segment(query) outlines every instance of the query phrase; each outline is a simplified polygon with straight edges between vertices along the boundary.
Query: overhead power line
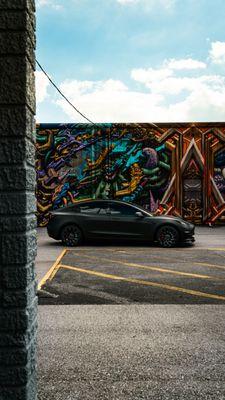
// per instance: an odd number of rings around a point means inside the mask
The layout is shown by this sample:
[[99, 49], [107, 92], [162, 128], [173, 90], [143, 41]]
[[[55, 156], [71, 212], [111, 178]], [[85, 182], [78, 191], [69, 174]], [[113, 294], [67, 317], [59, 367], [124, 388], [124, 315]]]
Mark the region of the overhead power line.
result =
[[50, 77], [38, 61], [36, 58], [36, 62], [39, 67], [41, 70], [43, 72], [50, 82], [55, 88], [59, 93], [68, 103], [73, 109], [85, 119], [92, 124], [95, 125], [95, 123], [83, 114], [78, 108], [74, 106], [71, 102], [62, 92], [55, 83], [54, 83]]
[[[41, 65], [36, 58], [36, 62], [39, 67], [44, 74], [59, 93], [73, 109], [85, 119], [89, 122], [94, 125], [96, 125], [96, 123], [95, 123], [83, 114], [78, 108], [74, 106], [71, 102], [62, 92], [58, 87], [53, 81]], [[156, 129], [160, 132], [163, 133], [163, 130], [158, 126], [154, 123], [150, 122], [151, 123], [147, 123]]]

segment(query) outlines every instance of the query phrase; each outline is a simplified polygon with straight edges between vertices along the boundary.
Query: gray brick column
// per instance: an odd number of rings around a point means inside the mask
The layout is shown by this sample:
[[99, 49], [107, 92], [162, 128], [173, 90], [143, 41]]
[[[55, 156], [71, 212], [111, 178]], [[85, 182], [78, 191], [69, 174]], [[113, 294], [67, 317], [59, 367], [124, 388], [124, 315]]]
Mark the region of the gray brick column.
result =
[[36, 221], [34, 213], [36, 206], [34, 191], [35, 185], [34, 152], [35, 131], [34, 124], [35, 102], [34, 76], [35, 60], [34, 54], [35, 42], [35, 33], [34, 1], [30, 0], [0, 0], [0, 400], [31, 400], [36, 399], [36, 319], [37, 305], [34, 263], [36, 252]]

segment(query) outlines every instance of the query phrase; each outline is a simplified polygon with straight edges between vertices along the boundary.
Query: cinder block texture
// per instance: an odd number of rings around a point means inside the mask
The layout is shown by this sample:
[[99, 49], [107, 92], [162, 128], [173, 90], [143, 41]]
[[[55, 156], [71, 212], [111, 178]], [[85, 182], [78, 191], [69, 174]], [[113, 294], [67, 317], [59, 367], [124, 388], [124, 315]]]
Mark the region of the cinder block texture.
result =
[[35, 127], [33, 115], [33, 112], [26, 106], [18, 104], [19, 105], [7, 105], [7, 107], [0, 107], [0, 138], [7, 137], [7, 138], [11, 137], [16, 140], [24, 138], [24, 131], [28, 138], [34, 142], [35, 140]]
[[33, 67], [26, 56], [21, 55], [17, 56], [13, 55], [9, 56], [0, 57], [0, 69], [1, 73], [0, 78], [0, 97], [2, 102], [9, 105], [26, 104], [34, 113], [35, 107], [35, 93], [32, 89], [34, 86], [34, 80]]
[[34, 166], [35, 158], [35, 133], [34, 125], [35, 97], [34, 78], [35, 58], [34, 54], [35, 46], [35, 5], [33, 0], [0, 0], [0, 211], [0, 357], [0, 400], [37, 400], [36, 379], [36, 350], [37, 308], [36, 285], [34, 263], [36, 252], [36, 220], [35, 213], [36, 209], [35, 188], [36, 175]]
[[33, 13], [35, 10], [35, 0], [1, 0], [0, 5], [0, 10], [7, 10], [5, 11], [15, 10], [19, 11], [20, 10], [22, 11], [27, 8], [27, 9], [32, 11]]

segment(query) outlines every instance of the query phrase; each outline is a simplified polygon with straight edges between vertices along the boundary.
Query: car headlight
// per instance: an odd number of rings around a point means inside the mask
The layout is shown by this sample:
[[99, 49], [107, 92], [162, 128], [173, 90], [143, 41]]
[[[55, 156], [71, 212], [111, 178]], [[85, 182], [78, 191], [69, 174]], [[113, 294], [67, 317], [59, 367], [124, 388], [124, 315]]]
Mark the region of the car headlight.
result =
[[187, 222], [183, 221], [179, 221], [179, 223], [185, 227], [188, 227], [189, 226]]

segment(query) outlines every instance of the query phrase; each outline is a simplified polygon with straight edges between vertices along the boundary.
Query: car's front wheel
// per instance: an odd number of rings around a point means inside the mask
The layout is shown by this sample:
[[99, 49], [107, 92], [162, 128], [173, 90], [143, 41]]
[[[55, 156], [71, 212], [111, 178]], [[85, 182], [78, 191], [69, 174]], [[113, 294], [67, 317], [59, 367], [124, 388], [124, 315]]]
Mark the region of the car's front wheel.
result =
[[160, 246], [168, 248], [174, 247], [178, 242], [179, 238], [179, 236], [178, 232], [174, 227], [170, 226], [162, 226], [158, 231], [156, 236], [157, 242], [158, 242]]
[[61, 239], [64, 245], [68, 246], [69, 247], [73, 247], [78, 245], [81, 244], [82, 240], [82, 233], [80, 229], [75, 225], [66, 225], [62, 230], [61, 235]]

